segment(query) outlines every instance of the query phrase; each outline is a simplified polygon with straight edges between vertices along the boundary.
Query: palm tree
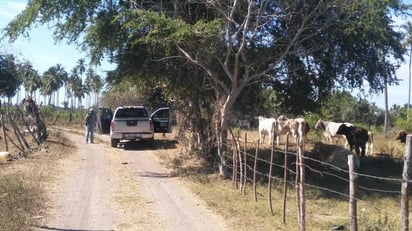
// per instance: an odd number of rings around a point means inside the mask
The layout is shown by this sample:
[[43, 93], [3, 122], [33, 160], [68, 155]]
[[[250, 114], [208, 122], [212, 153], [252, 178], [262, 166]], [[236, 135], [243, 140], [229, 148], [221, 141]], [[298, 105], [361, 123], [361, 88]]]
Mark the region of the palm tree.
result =
[[58, 87], [57, 91], [56, 92], [56, 104], [60, 103], [59, 102], [59, 94], [58, 90], [64, 85], [68, 77], [68, 75], [64, 68], [61, 64], [56, 64], [55, 69], [56, 67], [56, 80]]
[[58, 95], [58, 91], [63, 85], [67, 77], [67, 73], [64, 69], [60, 64], [56, 64], [56, 65], [51, 67], [46, 71], [44, 72], [42, 80], [43, 87], [42, 88], [42, 94], [46, 96], [49, 96], [49, 100], [48, 102], [49, 106], [51, 104], [52, 94], [56, 92], [56, 98], [58, 103], [59, 98]]
[[48, 105], [51, 105], [51, 96], [54, 91], [55, 88], [56, 90], [56, 86], [54, 80], [52, 76], [46, 73], [47, 71], [43, 74], [43, 75], [41, 79], [41, 86], [40, 91], [43, 96], [48, 97]]
[[89, 93], [89, 92], [86, 86], [82, 84], [82, 79], [78, 78], [74, 83], [73, 88], [73, 92], [74, 96], [78, 99], [78, 107], [84, 106], [82, 104], [82, 99], [86, 97], [84, 96]]
[[78, 72], [82, 78], [83, 73], [87, 70], [86, 69], [85, 61], [83, 58], [79, 59], [77, 63], [79, 64], [76, 67], [78, 71]]
[[[98, 94], [103, 86], [103, 82], [100, 76], [91, 68], [89, 68], [86, 73], [86, 75], [85, 84], [89, 92], [95, 94], [95, 103], [97, 102], [97, 98]], [[89, 105], [91, 105], [91, 97], [89, 97]]]
[[[74, 93], [74, 97], [78, 99], [78, 106], [81, 106], [82, 104], [82, 98], [84, 98], [86, 93], [83, 92], [89, 92], [86, 90], [79, 90], [87, 87], [83, 86], [83, 74], [84, 74], [86, 70], [86, 67], [85, 60], [82, 58], [78, 60], [76, 68], [78, 73], [80, 77], [80, 81], [77, 80], [76, 83], [76, 87], [73, 92]], [[81, 85], [78, 85], [79, 84]], [[83, 93], [80, 93], [81, 92]]]
[[28, 61], [23, 61], [25, 62], [18, 64], [17, 74], [21, 81], [22, 81], [25, 92], [25, 97], [29, 96], [32, 97], [34, 92], [39, 88], [40, 88], [40, 77], [37, 71], [33, 69], [33, 68], [32, 64]]
[[409, 52], [410, 50], [409, 57], [409, 79], [408, 98], [407, 110], [408, 112], [408, 120], [409, 118], [410, 101], [411, 95], [411, 78], [412, 72], [411, 68], [412, 64], [412, 24], [409, 20], [407, 23], [401, 26], [405, 31], [405, 39], [404, 43], [403, 43], [405, 47], [409, 47]]
[[41, 79], [39, 74], [37, 70], [31, 69], [27, 74], [25, 79], [23, 81], [23, 85], [25, 89], [28, 94], [28, 96], [33, 97], [31, 98], [35, 97], [34, 94], [41, 86]]
[[104, 83], [102, 79], [99, 75], [96, 75], [94, 80], [91, 86], [91, 90], [93, 91], [95, 95], [95, 100], [94, 98], [95, 104], [97, 104], [99, 96], [99, 94], [102, 89], [104, 85]]
[[75, 104], [74, 98], [75, 100], [74, 91], [75, 87], [76, 89], [76, 84], [80, 78], [79, 73], [78, 75], [78, 70], [77, 68], [73, 68], [71, 71], [71, 72], [67, 79], [66, 88], [67, 95], [67, 99], [68, 101], [70, 97], [71, 110], [72, 109], [75, 107], [74, 102]]

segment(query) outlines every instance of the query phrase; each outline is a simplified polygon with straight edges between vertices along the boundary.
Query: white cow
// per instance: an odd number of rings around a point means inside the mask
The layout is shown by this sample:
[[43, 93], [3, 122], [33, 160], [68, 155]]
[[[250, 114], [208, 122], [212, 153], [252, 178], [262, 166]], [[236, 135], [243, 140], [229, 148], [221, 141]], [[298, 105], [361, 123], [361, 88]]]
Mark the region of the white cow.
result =
[[259, 140], [262, 145], [263, 145], [265, 136], [268, 135], [269, 140], [269, 144], [273, 143], [272, 142], [272, 136], [275, 132], [276, 124], [276, 119], [274, 118], [266, 118], [262, 116], [260, 116], [258, 117], [259, 121]]

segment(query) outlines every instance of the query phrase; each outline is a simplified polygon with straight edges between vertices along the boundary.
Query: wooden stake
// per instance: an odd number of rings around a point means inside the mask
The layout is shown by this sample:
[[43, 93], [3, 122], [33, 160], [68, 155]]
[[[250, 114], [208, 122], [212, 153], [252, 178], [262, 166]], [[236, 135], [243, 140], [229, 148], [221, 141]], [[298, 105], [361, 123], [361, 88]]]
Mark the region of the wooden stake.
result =
[[402, 178], [401, 199], [401, 230], [404, 231], [408, 231], [409, 229], [409, 204], [408, 206], [409, 200], [408, 196], [409, 190], [409, 184], [408, 184], [410, 177], [410, 164], [411, 160], [412, 144], [412, 135], [407, 135], [406, 141], [405, 152], [404, 164]]

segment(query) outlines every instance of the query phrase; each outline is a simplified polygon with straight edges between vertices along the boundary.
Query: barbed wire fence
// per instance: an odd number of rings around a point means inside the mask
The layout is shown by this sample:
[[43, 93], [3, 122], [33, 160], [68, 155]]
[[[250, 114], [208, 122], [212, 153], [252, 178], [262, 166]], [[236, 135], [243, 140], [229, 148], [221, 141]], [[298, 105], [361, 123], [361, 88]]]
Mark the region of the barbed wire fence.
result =
[[[353, 155], [348, 155], [348, 169], [344, 169], [323, 161], [305, 155], [304, 149], [304, 145], [296, 145], [295, 151], [289, 151], [289, 141], [287, 135], [283, 151], [274, 147], [275, 139], [271, 143], [269, 160], [266, 158], [262, 158], [262, 151], [259, 140], [255, 143], [249, 141], [247, 131], [242, 138], [239, 133], [235, 134], [230, 131], [232, 137], [228, 142], [228, 150], [231, 150], [231, 156], [226, 156], [232, 170], [232, 185], [240, 190], [244, 196], [248, 182], [252, 186], [253, 196], [253, 200], [257, 202], [257, 180], [267, 179], [267, 196], [268, 208], [270, 215], [274, 214], [272, 203], [272, 181], [276, 181], [281, 184], [282, 198], [282, 222], [286, 223], [286, 214], [287, 206], [288, 188], [294, 188], [296, 195], [296, 202], [297, 220], [300, 230], [306, 230], [306, 203], [305, 190], [310, 188], [318, 190], [341, 197], [346, 198], [349, 204], [349, 211], [347, 217], [349, 224], [350, 230], [354, 231], [358, 230], [358, 202], [369, 203], [359, 195], [359, 188], [367, 194], [382, 193], [398, 197], [400, 197], [400, 214], [390, 214], [394, 217], [399, 216], [400, 230], [404, 231], [409, 230], [409, 198], [410, 168], [410, 155], [412, 148], [412, 136], [408, 136], [407, 140], [403, 165], [403, 172], [400, 178], [379, 176], [357, 172]], [[347, 193], [331, 188], [311, 183], [306, 181], [305, 169], [309, 169], [310, 171], [319, 175], [332, 177], [347, 184], [349, 188]], [[381, 181], [394, 186], [384, 189], [364, 185], [360, 183], [359, 178], [362, 178], [365, 183], [372, 179], [377, 182]], [[370, 208], [379, 211], [385, 211], [385, 208], [380, 208], [375, 205], [369, 204]], [[277, 175], [272, 173], [277, 169]], [[395, 187], [400, 187], [399, 190], [394, 190]], [[266, 169], [261, 167], [266, 165]], [[254, 150], [253, 154], [250, 150]]]

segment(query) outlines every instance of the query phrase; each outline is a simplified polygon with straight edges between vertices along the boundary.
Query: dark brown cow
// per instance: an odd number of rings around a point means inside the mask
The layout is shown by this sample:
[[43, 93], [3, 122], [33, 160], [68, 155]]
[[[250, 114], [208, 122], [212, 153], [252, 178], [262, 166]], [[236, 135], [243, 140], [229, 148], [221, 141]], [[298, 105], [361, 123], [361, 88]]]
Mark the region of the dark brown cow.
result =
[[406, 143], [406, 138], [408, 134], [412, 134], [404, 130], [400, 130], [397, 134], [394, 139], [396, 140], [400, 140], [401, 143]]
[[337, 134], [345, 135], [349, 144], [349, 145], [351, 152], [354, 148], [356, 153], [359, 157], [365, 157], [366, 147], [366, 142], [367, 144], [369, 138], [368, 134], [368, 130], [360, 127], [352, 126], [347, 126], [344, 124], [342, 124], [337, 131]]

